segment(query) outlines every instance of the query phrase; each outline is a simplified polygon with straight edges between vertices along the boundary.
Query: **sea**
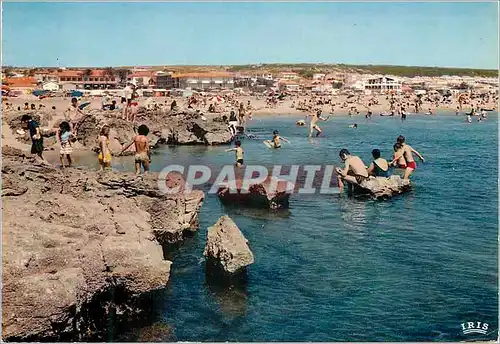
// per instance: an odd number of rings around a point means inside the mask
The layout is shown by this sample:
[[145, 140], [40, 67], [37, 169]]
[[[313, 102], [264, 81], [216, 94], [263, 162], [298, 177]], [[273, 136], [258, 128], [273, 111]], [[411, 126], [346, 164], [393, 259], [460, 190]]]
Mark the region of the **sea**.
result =
[[[466, 123], [465, 117], [439, 113], [435, 116], [410, 115], [406, 121], [390, 117], [374, 117], [368, 120], [363, 117], [338, 116], [320, 124], [324, 134], [317, 138], [307, 139], [308, 128], [295, 126], [298, 116], [256, 117], [250, 122], [248, 130], [254, 137], [242, 139], [246, 164], [277, 165], [342, 165], [338, 154], [342, 147], [361, 157], [367, 165], [371, 162], [371, 149], [380, 148], [383, 157], [390, 159], [397, 135], [404, 135], [408, 144], [425, 156], [425, 163], [418, 162], [412, 178], [413, 191], [388, 200], [378, 201], [350, 197], [346, 194], [291, 195], [289, 209], [280, 211], [255, 210], [222, 206], [215, 194], [207, 194], [199, 215], [200, 225], [196, 234], [183, 242], [171, 255], [173, 263], [170, 283], [157, 302], [156, 322], [169, 330], [155, 334], [158, 340], [193, 341], [446, 341], [496, 340], [498, 331], [498, 115], [490, 112], [487, 121]], [[229, 288], [216, 287], [207, 282], [203, 254], [207, 230], [221, 215], [230, 215], [247, 239], [256, 260], [248, 269], [247, 283]], [[219, 166], [234, 164], [234, 153], [225, 153], [227, 146], [215, 147], [183, 146], [163, 148], [153, 156], [152, 171], [158, 171], [170, 164]], [[273, 129], [292, 142], [277, 150], [268, 149], [261, 141], [272, 138]], [[468, 322], [488, 329], [482, 333], [462, 333]], [[133, 159], [129, 157], [118, 161], [117, 169], [133, 170]], [[140, 340], [142, 328], [130, 332], [128, 340]], [[354, 123], [358, 124], [358, 129], [348, 128]]]

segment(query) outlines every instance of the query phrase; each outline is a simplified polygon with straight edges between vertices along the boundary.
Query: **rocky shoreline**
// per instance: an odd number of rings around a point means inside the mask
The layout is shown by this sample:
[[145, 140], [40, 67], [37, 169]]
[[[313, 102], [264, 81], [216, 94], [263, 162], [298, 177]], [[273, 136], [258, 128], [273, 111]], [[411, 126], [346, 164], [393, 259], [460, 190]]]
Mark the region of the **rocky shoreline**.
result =
[[[60, 170], [37, 160], [33, 156], [8, 147], [3, 147], [2, 183], [3, 211], [3, 340], [13, 341], [62, 340], [66, 341], [105, 340], [109, 335], [110, 327], [115, 328], [146, 315], [150, 298], [155, 291], [163, 289], [169, 281], [171, 262], [166, 259], [161, 246], [181, 241], [186, 233], [197, 230], [198, 213], [205, 196], [200, 190], [186, 194], [164, 195], [159, 192], [155, 174], [139, 179], [129, 173], [98, 172], [78, 169]], [[165, 182], [170, 186], [183, 183], [181, 175], [173, 175]]]

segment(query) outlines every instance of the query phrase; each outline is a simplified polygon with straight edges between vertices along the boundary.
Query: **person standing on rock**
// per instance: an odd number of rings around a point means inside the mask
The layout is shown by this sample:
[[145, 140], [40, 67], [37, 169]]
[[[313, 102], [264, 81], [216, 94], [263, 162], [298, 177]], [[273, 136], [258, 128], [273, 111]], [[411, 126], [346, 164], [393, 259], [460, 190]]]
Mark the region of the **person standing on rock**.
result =
[[132, 83], [128, 82], [126, 87], [123, 90], [123, 95], [126, 101], [123, 108], [122, 117], [123, 120], [128, 120], [128, 114], [130, 110], [132, 99], [133, 93], [134, 91], [132, 87]]
[[44, 147], [43, 142], [43, 138], [41, 135], [39, 124], [35, 121], [34, 121], [30, 115], [25, 114], [21, 117], [21, 121], [26, 128], [29, 129], [30, 137], [32, 141], [31, 154], [35, 154], [39, 156], [44, 161], [43, 154]]
[[109, 148], [109, 138], [110, 130], [109, 126], [104, 126], [102, 127], [99, 138], [99, 144], [100, 152], [98, 156], [98, 160], [101, 168], [100, 167], [101, 172], [102, 170], [111, 168], [111, 152]]
[[74, 127], [76, 123], [79, 116], [78, 115], [84, 116], [85, 115], [80, 109], [78, 105], [78, 100], [75, 96], [71, 99], [71, 103], [70, 105], [64, 112], [64, 117], [66, 121], [70, 124], [71, 130], [76, 137], [76, 131]]
[[147, 174], [151, 160], [150, 157], [149, 142], [147, 136], [149, 132], [149, 128], [144, 124], [139, 126], [138, 131], [137, 129], [138, 134], [129, 144], [124, 147], [120, 153], [121, 154], [129, 148], [133, 144], [135, 144], [136, 153], [135, 156], [135, 165], [136, 175], [140, 175], [142, 166], [144, 170], [144, 174]]
[[72, 157], [71, 159], [72, 149], [70, 139], [72, 135], [71, 128], [70, 124], [65, 121], [60, 124], [56, 137], [60, 145], [60, 161], [63, 169], [65, 168], [64, 159], [64, 155], [68, 161], [68, 167], [71, 167], [72, 163]]
[[416, 168], [416, 164], [413, 157], [413, 153], [415, 153], [423, 163], [425, 161], [423, 157], [419, 152], [415, 150], [409, 145], [405, 143], [405, 137], [401, 135], [397, 137], [397, 142], [401, 147], [401, 156], [395, 156], [391, 164], [396, 163], [402, 155], [406, 161], [406, 167], [403, 179], [409, 179], [410, 176]]
[[245, 128], [246, 122], [246, 110], [243, 102], [240, 103], [239, 111], [238, 116], [239, 114], [239, 125]]

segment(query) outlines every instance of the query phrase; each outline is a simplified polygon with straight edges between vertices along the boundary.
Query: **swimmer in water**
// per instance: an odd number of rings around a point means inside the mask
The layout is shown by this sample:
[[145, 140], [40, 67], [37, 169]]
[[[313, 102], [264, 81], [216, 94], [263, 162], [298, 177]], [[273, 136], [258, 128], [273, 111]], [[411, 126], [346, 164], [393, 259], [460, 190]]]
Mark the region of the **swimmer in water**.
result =
[[317, 130], [316, 137], [320, 135], [322, 133], [321, 129], [317, 124], [318, 120], [326, 121], [331, 117], [329, 116], [326, 118], [321, 117], [321, 111], [319, 108], [318, 110], [305, 117], [310, 116], [311, 116], [310, 128], [309, 133], [309, 137], [312, 137], [313, 130]]
[[281, 148], [281, 140], [282, 140], [288, 143], [292, 143], [291, 142], [283, 137], [280, 136], [278, 131], [274, 129], [273, 134], [273, 139], [271, 140], [266, 141], [269, 142], [275, 150], [276, 149]]
[[356, 124], [351, 124], [353, 125], [349, 125], [349, 128], [358, 128], [358, 125]]
[[235, 140], [235, 148], [232, 148], [225, 150], [226, 152], [235, 151], [235, 155], [236, 159], [235, 165], [236, 167], [240, 167], [242, 166], [244, 162], [243, 158], [244, 154], [244, 151], [242, 147], [241, 146], [241, 141], [237, 140], [236, 142]]

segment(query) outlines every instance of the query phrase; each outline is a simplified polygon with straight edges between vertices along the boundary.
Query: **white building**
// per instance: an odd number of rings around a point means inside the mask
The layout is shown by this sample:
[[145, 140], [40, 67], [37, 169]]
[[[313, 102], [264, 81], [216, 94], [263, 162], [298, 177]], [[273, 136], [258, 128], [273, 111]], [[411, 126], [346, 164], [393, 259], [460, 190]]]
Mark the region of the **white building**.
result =
[[298, 79], [300, 78], [298, 74], [299, 73], [291, 72], [281, 72], [279, 75], [279, 79], [286, 80], [293, 80]]
[[326, 74], [322, 73], [316, 73], [314, 74], [313, 75], [313, 80], [324, 80], [326, 76]]
[[400, 92], [401, 90], [402, 82], [396, 78], [384, 76], [369, 78], [364, 81], [364, 90], [372, 92], [382, 92], [393, 91]]
[[42, 89], [44, 90], [53, 91], [57, 91], [60, 89], [60, 85], [57, 82], [53, 81], [47, 81], [42, 84]]

